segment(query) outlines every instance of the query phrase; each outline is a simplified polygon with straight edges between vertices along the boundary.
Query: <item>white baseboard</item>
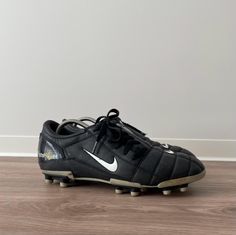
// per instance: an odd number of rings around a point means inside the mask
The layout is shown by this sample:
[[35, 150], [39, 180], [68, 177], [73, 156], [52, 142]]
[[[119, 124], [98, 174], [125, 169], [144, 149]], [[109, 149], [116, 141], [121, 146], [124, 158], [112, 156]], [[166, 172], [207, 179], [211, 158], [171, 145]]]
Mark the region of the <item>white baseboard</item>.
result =
[[38, 137], [36, 136], [14, 136], [12, 135], [6, 136], [1, 135], [3, 136], [0, 136], [0, 158], [1, 156], [12, 157], [33, 157], [37, 156], [37, 151]]
[[[166, 138], [153, 138], [153, 139], [162, 143], [168, 143], [174, 145], [181, 146], [191, 151], [197, 155], [201, 160], [226, 161], [236, 161], [236, 140], [218, 139], [188, 139]], [[0, 138], [0, 156], [13, 157], [37, 157], [37, 150], [38, 136], [5, 136], [1, 135]]]

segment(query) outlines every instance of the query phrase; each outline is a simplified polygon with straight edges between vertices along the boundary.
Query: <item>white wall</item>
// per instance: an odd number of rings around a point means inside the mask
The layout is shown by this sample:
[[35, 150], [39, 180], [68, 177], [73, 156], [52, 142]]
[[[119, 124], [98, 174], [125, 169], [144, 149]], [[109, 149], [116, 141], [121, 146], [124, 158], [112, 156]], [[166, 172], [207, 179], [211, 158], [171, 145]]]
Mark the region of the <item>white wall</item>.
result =
[[[181, 143], [185, 144], [189, 141], [211, 141], [211, 147], [203, 148], [211, 155], [217, 154], [214, 145], [223, 144], [223, 149], [230, 149], [230, 156], [236, 154], [236, 23], [236, 1], [232, 0], [113, 0], [86, 0], [82, 1], [64, 0], [0, 0], [0, 105], [1, 109], [0, 122], [0, 153], [5, 154], [9, 152], [32, 152], [35, 148], [36, 139], [30, 136], [37, 136], [45, 119], [55, 119], [59, 121], [64, 118], [88, 115], [96, 116], [105, 114], [111, 106], [120, 109], [123, 119], [139, 127], [155, 138], [185, 139]], [[193, 149], [201, 154], [202, 145], [193, 144]]]

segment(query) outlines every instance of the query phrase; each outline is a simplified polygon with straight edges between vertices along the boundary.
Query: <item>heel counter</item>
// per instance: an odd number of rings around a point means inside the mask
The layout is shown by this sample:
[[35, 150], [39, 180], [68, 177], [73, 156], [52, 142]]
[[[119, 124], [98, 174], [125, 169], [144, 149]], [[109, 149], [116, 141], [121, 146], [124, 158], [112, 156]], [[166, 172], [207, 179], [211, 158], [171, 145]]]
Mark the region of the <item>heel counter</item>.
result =
[[54, 143], [48, 140], [43, 137], [42, 132], [39, 137], [38, 150], [38, 159], [40, 166], [44, 163], [52, 160], [56, 160], [63, 159], [64, 157], [64, 155], [61, 149]]

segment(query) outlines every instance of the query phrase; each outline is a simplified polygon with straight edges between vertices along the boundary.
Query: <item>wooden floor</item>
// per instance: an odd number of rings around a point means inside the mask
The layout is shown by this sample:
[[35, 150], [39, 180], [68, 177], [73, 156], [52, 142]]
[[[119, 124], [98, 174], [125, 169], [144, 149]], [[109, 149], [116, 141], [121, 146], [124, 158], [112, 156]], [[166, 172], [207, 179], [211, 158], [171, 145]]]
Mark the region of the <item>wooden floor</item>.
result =
[[38, 167], [36, 158], [0, 158], [0, 235], [11, 235], [20, 234], [24, 235], [43, 234], [57, 235], [68, 234], [72, 235], [85, 234], [111, 235], [114, 234], [124, 235], [129, 234], [135, 235], [144, 234], [195, 234], [199, 235], [218, 234], [236, 234], [236, 163], [210, 162], [206, 162], [207, 174], [204, 179], [191, 185], [188, 193], [175, 193], [170, 196], [163, 196], [159, 193], [147, 193], [139, 197], [130, 197], [129, 194], [121, 195], [115, 195], [113, 187], [109, 185], [97, 184], [82, 185], [77, 187], [61, 188], [57, 185], [46, 185], [43, 180], [43, 177]]

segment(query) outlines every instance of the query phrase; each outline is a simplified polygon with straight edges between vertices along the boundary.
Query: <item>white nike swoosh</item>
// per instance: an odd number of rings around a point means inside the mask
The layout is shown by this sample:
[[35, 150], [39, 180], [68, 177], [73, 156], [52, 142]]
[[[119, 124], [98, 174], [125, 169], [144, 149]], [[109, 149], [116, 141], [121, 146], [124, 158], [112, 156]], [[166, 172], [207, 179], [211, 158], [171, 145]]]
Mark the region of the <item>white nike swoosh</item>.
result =
[[108, 170], [112, 172], [115, 172], [117, 170], [118, 166], [116, 158], [115, 157], [113, 163], [109, 164], [111, 163], [108, 163], [105, 161], [99, 158], [85, 149], [82, 149], [87, 153], [95, 160], [104, 167]]
[[173, 154], [175, 153], [171, 150], [165, 150], [165, 152], [172, 154]]

